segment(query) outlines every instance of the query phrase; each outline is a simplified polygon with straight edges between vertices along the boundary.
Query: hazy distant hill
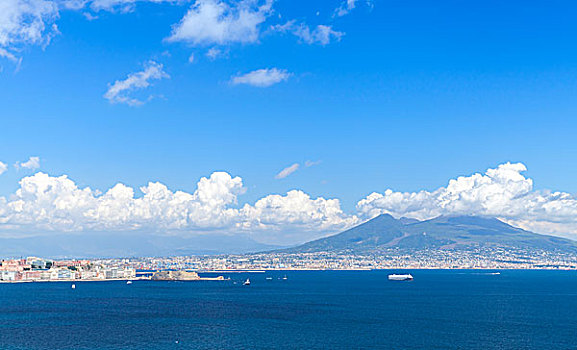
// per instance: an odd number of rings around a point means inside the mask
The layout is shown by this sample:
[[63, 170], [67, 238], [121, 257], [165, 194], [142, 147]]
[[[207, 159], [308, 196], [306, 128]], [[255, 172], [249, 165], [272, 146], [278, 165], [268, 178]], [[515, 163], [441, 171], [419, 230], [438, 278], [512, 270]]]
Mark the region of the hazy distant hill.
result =
[[17, 238], [0, 238], [0, 257], [38, 256], [50, 258], [63, 258], [132, 257], [155, 256], [198, 255], [210, 254], [245, 253], [275, 249], [280, 247], [258, 243], [246, 237], [217, 235], [204, 235], [191, 237], [163, 236], [148, 234], [135, 234], [104, 232], [96, 233], [64, 234], [37, 237]]
[[389, 215], [380, 215], [360, 225], [336, 235], [309, 242], [297, 247], [285, 250], [291, 252], [305, 252], [347, 250], [358, 253], [374, 251], [386, 248], [427, 249], [462, 249], [475, 246], [494, 246], [563, 251], [577, 254], [577, 242], [562, 238], [533, 233], [514, 227], [494, 218], [467, 216], [440, 217], [426, 221], [417, 221], [403, 218], [398, 220]]

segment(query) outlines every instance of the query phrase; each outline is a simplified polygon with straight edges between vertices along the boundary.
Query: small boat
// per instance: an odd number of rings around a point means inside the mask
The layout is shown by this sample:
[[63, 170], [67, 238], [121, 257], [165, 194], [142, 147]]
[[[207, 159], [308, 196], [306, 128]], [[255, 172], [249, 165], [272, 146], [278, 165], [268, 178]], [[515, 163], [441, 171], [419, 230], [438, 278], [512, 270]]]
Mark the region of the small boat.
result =
[[128, 285], [132, 284], [133, 282], [130, 280], [129, 280], [125, 283]]
[[270, 277], [267, 277], [264, 279], [268, 280], [272, 280], [274, 278]]
[[73, 283], [71, 286], [71, 289], [75, 289], [76, 287], [75, 283], [74, 285]]
[[286, 275], [283, 275], [285, 276], [281, 279], [284, 280], [288, 280], [288, 279]]
[[410, 274], [392, 274], [388, 275], [388, 280], [395, 281], [409, 281], [413, 280], [413, 276]]
[[245, 282], [242, 284], [246, 286], [251, 284], [250, 279], [247, 278]]

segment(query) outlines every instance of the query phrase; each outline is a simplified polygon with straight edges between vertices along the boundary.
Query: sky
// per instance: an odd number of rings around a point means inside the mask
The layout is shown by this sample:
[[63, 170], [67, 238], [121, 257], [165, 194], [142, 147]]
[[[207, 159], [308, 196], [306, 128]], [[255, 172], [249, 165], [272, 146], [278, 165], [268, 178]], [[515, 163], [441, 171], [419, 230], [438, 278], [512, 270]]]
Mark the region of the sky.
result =
[[253, 0], [1, 0], [0, 5], [0, 236], [75, 234], [93, 230], [142, 231], [175, 235], [208, 234], [250, 234], [260, 242], [291, 245], [342, 230], [382, 213], [426, 219], [441, 215], [489, 215], [537, 232], [577, 238], [577, 139], [577, 98], [576, 2], [337, 0], [326, 1]]

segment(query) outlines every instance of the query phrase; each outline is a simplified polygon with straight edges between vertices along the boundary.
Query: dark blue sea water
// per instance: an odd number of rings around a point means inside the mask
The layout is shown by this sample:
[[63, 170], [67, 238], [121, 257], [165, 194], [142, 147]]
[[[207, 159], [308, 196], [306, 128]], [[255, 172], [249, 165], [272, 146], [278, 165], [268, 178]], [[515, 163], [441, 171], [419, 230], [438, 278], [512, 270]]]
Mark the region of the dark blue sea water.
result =
[[[0, 349], [230, 349], [577, 349], [577, 272], [555, 271], [501, 271], [501, 275], [491, 275], [477, 271], [411, 271], [416, 279], [411, 282], [388, 282], [387, 271], [347, 271], [287, 272], [288, 281], [279, 280], [285, 273], [247, 274], [231, 274], [231, 282], [170, 282], [136, 281], [131, 285], [120, 282], [78, 282], [74, 291], [69, 283], [0, 284]], [[240, 282], [249, 275], [252, 286], [242, 286]], [[265, 276], [273, 276], [274, 280], [266, 281]]]

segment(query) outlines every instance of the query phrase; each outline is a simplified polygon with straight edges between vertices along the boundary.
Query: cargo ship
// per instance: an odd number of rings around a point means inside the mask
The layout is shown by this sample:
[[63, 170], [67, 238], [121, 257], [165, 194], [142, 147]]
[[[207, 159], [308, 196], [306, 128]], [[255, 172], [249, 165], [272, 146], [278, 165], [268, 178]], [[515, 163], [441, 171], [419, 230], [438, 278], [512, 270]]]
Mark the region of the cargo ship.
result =
[[388, 276], [388, 280], [395, 281], [409, 281], [413, 280], [413, 276], [410, 274], [389, 274]]

